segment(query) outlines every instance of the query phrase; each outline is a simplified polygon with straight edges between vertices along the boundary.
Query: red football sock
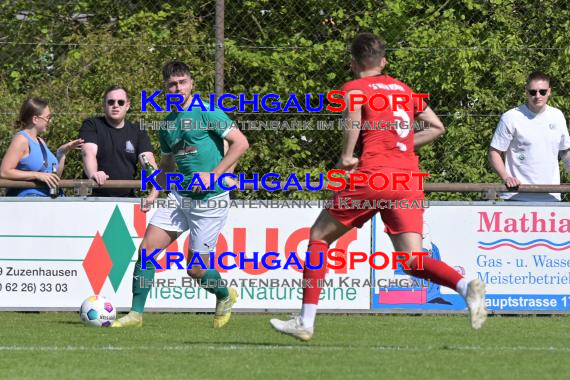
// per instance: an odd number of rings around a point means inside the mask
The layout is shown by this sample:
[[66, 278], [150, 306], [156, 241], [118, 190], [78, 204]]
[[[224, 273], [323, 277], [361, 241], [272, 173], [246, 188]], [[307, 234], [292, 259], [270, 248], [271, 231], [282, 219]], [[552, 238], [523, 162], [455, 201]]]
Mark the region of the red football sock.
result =
[[329, 246], [327, 242], [320, 240], [314, 240], [310, 239], [307, 252], [310, 252], [310, 264], [316, 267], [319, 263], [320, 252], [323, 252], [322, 257], [323, 257], [321, 269], [312, 270], [306, 267], [303, 272], [303, 279], [307, 280], [310, 279], [310, 285], [313, 287], [305, 287], [303, 290], [303, 304], [318, 304], [319, 298], [321, 293], [322, 287], [318, 287], [317, 284], [319, 279], [324, 279], [326, 274], [326, 256]]
[[463, 278], [459, 273], [444, 262], [427, 257], [423, 257], [423, 270], [417, 269], [418, 258], [410, 265], [412, 275], [416, 277], [427, 279], [433, 282], [447, 287], [456, 290], [457, 283]]

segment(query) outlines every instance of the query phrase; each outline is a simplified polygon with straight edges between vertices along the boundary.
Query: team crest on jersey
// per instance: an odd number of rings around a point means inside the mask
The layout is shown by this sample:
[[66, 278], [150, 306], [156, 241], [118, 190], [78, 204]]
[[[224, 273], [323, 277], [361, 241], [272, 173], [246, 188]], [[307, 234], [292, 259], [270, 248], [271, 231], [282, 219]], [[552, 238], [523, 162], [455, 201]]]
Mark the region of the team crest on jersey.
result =
[[193, 145], [188, 144], [185, 140], [181, 140], [176, 143], [173, 146], [172, 150], [176, 156], [184, 156], [189, 154], [194, 155], [198, 153], [198, 149]]

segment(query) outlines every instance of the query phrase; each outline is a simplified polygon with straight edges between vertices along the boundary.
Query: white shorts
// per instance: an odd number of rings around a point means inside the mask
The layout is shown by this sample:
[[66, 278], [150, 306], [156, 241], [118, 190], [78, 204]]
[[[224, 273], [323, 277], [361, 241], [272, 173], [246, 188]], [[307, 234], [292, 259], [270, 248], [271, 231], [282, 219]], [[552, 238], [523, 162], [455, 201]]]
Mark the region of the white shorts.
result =
[[[150, 224], [167, 231], [183, 232], [189, 230], [189, 236], [190, 242], [189, 249], [193, 252], [207, 253], [215, 250], [218, 238], [228, 216], [229, 208], [206, 208], [206, 201], [198, 201], [201, 207], [185, 208], [181, 208], [181, 196], [173, 190], [168, 196], [168, 199], [175, 200], [178, 205], [176, 208], [159, 208], [154, 214], [150, 221]], [[215, 201], [226, 200], [229, 204], [229, 193], [225, 193], [210, 199]]]

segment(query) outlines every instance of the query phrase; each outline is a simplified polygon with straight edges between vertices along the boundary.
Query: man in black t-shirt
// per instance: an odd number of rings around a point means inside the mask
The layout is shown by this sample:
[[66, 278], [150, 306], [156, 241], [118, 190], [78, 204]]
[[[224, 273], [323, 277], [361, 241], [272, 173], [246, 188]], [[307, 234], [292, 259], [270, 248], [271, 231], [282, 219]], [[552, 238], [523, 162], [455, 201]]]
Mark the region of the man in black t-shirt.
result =
[[[104, 106], [105, 116], [92, 118], [85, 120], [80, 130], [80, 136], [85, 142], [82, 147], [84, 171], [88, 179], [92, 179], [100, 185], [104, 184], [107, 179], [114, 180], [130, 180], [135, 179], [138, 160], [144, 168], [142, 158], [143, 153], [153, 166], [157, 167], [152, 151], [152, 146], [146, 130], [141, 130], [139, 126], [124, 119], [130, 106], [127, 90], [120, 86], [112, 86], [104, 93]], [[134, 197], [134, 189], [125, 188], [115, 189], [93, 188], [93, 195], [103, 197]]]

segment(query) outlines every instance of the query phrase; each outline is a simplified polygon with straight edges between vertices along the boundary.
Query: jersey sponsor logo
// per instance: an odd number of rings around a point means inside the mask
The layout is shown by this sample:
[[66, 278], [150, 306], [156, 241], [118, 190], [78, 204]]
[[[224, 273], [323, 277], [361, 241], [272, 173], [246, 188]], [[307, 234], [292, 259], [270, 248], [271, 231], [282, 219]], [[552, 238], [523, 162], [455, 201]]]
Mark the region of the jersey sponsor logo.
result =
[[172, 147], [172, 151], [174, 152], [175, 156], [185, 156], [189, 154], [191, 155], [195, 155], [199, 152], [196, 146], [188, 144], [187, 142], [183, 140], [178, 140]]

